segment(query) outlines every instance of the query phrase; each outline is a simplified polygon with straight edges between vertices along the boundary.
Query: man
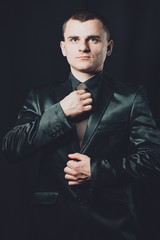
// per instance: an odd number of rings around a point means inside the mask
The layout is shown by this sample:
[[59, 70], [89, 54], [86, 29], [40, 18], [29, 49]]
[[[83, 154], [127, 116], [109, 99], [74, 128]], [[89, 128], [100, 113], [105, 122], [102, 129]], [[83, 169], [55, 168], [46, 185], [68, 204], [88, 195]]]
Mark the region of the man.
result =
[[40, 163], [38, 185], [32, 199], [33, 211], [33, 239], [85, 239], [133, 240], [138, 239], [138, 221], [134, 199], [134, 188], [135, 184], [151, 177], [160, 172], [160, 137], [149, 108], [145, 91], [143, 87], [126, 85], [120, 82], [114, 82], [103, 75], [103, 66], [106, 58], [112, 54], [113, 42], [110, 38], [110, 34], [108, 26], [102, 17], [93, 13], [83, 11], [74, 14], [63, 24], [63, 31], [64, 39], [60, 44], [62, 52], [70, 65], [71, 73], [68, 80], [64, 82], [34, 89], [30, 93], [18, 117], [17, 122], [11, 131], [6, 134], [3, 143], [3, 149], [10, 159], [20, 160], [24, 157], [29, 157], [39, 151]]

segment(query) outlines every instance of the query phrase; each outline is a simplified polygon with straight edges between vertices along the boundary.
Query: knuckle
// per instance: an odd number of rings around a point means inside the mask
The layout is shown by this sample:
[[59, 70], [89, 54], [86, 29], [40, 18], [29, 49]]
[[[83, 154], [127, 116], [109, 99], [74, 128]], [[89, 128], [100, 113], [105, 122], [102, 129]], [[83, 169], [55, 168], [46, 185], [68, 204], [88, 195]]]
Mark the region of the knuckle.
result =
[[79, 171], [79, 170], [81, 166], [79, 162], [78, 162], [75, 167], [75, 170], [78, 171]]
[[82, 112], [83, 111], [83, 107], [82, 104], [79, 108], [79, 111]]
[[82, 95], [80, 95], [78, 94], [77, 96], [80, 101], [82, 99]]
[[[79, 157], [79, 153], [75, 153], [75, 157], [78, 158]], [[78, 161], [77, 163], [76, 161], [77, 165], [79, 165]]]
[[75, 94], [79, 99], [80, 95], [78, 91], [75, 91]]
[[77, 171], [79, 167], [77, 166], [76, 166], [73, 168]]
[[70, 160], [67, 162], [67, 166], [69, 166], [71, 162]]
[[78, 103], [80, 103], [82, 99], [83, 98], [79, 95], [77, 95], [77, 99]]
[[79, 174], [77, 172], [73, 172], [73, 176], [77, 177], [76, 176]]

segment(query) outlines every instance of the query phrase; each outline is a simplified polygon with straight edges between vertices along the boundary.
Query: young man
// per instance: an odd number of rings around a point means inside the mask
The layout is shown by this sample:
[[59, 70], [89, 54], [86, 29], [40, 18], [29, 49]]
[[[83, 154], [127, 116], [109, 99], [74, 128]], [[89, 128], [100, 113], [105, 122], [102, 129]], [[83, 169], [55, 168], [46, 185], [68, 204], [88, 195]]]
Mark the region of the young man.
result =
[[133, 240], [138, 239], [138, 222], [134, 200], [134, 188], [135, 182], [140, 182], [145, 178], [149, 179], [160, 171], [160, 137], [149, 108], [145, 91], [142, 87], [125, 85], [120, 82], [114, 82], [103, 75], [103, 67], [105, 59], [112, 53], [113, 45], [108, 26], [101, 16], [88, 12], [78, 12], [71, 16], [63, 25], [64, 40], [60, 44], [63, 55], [67, 58], [71, 71], [69, 79], [63, 83], [32, 89], [19, 115], [17, 122], [11, 131], [6, 134], [3, 143], [3, 149], [10, 158], [20, 160], [26, 156], [30, 156], [36, 152], [40, 152], [40, 163], [38, 185], [32, 199], [33, 209], [33, 239], [77, 239], [92, 239]]

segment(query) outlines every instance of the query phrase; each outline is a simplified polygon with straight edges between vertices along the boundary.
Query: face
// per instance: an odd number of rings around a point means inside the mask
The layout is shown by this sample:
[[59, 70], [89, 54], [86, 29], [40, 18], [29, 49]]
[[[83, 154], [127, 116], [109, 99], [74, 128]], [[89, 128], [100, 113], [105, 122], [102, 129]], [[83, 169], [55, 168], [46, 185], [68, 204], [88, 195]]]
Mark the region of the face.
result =
[[61, 41], [60, 45], [62, 50], [63, 55], [67, 58], [67, 60], [70, 65], [72, 73], [84, 72], [85, 73], [94, 73], [102, 70], [104, 63], [107, 54], [110, 55], [112, 51], [113, 43], [112, 41], [108, 42], [107, 39], [107, 34], [103, 27], [102, 23], [98, 19], [90, 20], [83, 22], [77, 20], [71, 19], [67, 22], [64, 34], [64, 41]]

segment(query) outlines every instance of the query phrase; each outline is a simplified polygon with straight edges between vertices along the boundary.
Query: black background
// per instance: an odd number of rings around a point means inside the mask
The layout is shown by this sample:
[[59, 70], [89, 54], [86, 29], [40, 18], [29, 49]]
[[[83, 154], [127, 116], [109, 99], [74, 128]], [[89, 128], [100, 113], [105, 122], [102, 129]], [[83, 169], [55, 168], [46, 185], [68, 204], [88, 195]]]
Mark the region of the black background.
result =
[[[46, 83], [57, 80], [61, 80], [68, 77], [69, 69], [65, 59], [62, 55], [60, 50], [59, 43], [61, 39], [61, 26], [65, 18], [71, 13], [80, 9], [87, 9], [97, 11], [107, 17], [110, 24], [112, 38], [114, 41], [114, 47], [112, 56], [108, 58], [105, 64], [105, 72], [116, 79], [123, 81], [127, 81], [138, 82], [146, 86], [153, 115], [158, 127], [160, 127], [160, 111], [159, 107], [160, 97], [159, 91], [160, 83], [160, 66], [159, 62], [160, 52], [160, 0], [108, 0], [65, 1], [41, 0], [23, 1], [7, 0], [0, 3], [0, 108], [1, 112], [0, 121], [0, 145], [6, 132], [11, 128], [17, 117], [19, 111], [29, 90], [33, 85]], [[32, 161], [18, 164], [9, 165], [3, 162], [3, 158], [1, 153], [0, 178], [0, 210], [1, 228], [0, 239], [16, 239], [29, 240], [29, 226], [30, 220], [29, 205], [29, 201], [35, 180]], [[159, 208], [160, 194], [160, 187], [159, 180], [147, 186], [144, 192], [139, 192], [140, 200], [143, 204], [142, 209], [142, 214], [145, 220], [143, 223], [146, 234], [145, 239], [160, 239], [160, 212]]]

